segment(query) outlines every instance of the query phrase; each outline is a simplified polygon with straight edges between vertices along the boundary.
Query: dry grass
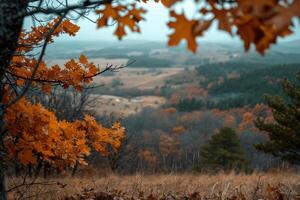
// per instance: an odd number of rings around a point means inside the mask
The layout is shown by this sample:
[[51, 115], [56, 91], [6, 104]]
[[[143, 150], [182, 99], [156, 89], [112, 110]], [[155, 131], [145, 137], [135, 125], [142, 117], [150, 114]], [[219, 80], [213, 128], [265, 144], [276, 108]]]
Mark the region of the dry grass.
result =
[[[296, 194], [300, 194], [300, 174], [290, 173], [280, 173], [255, 173], [251, 175], [237, 175], [233, 173], [229, 174], [207, 175], [202, 175], [184, 174], [178, 175], [174, 174], [164, 175], [144, 175], [140, 174], [128, 176], [122, 176], [111, 174], [100, 177], [90, 176], [92, 177], [79, 177], [73, 178], [69, 177], [62, 179], [54, 179], [54, 185], [36, 185], [23, 189], [19, 192], [10, 193], [10, 198], [12, 199], [22, 194], [25, 196], [34, 196], [34, 199], [106, 199], [142, 199], [155, 200], [160, 199], [164, 200], [171, 199], [228, 199], [232, 200], [257, 199], [299, 199]], [[9, 184], [12, 186], [13, 180], [11, 179]], [[37, 180], [41, 182], [46, 180]]]

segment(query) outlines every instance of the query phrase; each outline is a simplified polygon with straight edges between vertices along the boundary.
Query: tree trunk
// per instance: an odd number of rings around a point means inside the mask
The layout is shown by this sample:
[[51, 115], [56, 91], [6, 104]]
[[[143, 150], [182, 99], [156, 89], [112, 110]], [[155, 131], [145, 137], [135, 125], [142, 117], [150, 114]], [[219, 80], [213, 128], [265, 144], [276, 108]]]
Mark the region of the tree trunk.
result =
[[[5, 107], [3, 104], [3, 100], [4, 92], [3, 90], [4, 86], [3, 82], [5, 71], [9, 66], [13, 55], [14, 55], [18, 43], [18, 39], [22, 28], [24, 18], [22, 14], [24, 14], [26, 10], [27, 4], [28, 1], [24, 0], [1, 0], [0, 3], [0, 143], [1, 145], [5, 137], [4, 133], [5, 133], [4, 121]], [[6, 200], [5, 183], [5, 168], [4, 157], [3, 159], [4, 154], [0, 154], [0, 200]], [[0, 150], [5, 151], [4, 147], [0, 145]]]
[[72, 170], [72, 177], [74, 177], [78, 168], [79, 163], [77, 161], [73, 169]]
[[41, 159], [38, 163], [38, 164], [34, 172], [34, 175], [36, 179], [39, 175], [43, 165], [43, 161]]
[[2, 162], [0, 162], [0, 200], [6, 200], [5, 183], [5, 175], [4, 166]]

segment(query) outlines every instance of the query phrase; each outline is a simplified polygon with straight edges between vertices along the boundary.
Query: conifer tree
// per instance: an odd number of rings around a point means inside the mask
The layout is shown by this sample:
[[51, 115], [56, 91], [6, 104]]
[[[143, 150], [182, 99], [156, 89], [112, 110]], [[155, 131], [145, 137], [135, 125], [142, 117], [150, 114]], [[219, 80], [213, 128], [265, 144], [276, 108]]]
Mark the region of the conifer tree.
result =
[[243, 170], [247, 169], [248, 165], [245, 155], [240, 145], [240, 141], [235, 131], [228, 127], [224, 127], [216, 134], [212, 136], [207, 145], [204, 146], [201, 150], [201, 162], [200, 166], [199, 166], [201, 170], [211, 170], [215, 171], [222, 170], [228, 171], [229, 170]]
[[[293, 83], [287, 79], [284, 79], [281, 84], [283, 91], [283, 96], [266, 96], [266, 102], [268, 106], [272, 109], [273, 117], [273, 121], [268, 121], [262, 118], [257, 118], [255, 122], [256, 127], [260, 130], [267, 133], [270, 139], [267, 142], [255, 145], [256, 148], [266, 153], [268, 153], [294, 164], [300, 164], [300, 87], [299, 83]], [[298, 72], [297, 81], [300, 81], [300, 72]]]

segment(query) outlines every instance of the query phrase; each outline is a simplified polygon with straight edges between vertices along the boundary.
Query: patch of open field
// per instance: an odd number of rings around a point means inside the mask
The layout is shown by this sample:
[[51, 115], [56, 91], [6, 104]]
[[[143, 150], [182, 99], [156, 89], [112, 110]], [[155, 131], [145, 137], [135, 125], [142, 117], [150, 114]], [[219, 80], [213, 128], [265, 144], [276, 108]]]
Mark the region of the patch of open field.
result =
[[121, 84], [120, 83], [120, 88], [128, 89], [133, 88], [142, 90], [149, 89], [154, 89], [152, 88], [163, 86], [165, 82], [165, 80], [179, 74], [180, 73], [185, 69], [181, 68], [153, 68], [155, 69], [147, 68], [132, 68], [129, 67], [121, 69], [119, 71], [114, 73], [110, 76], [99, 76], [94, 78], [94, 82], [97, 84], [102, 84], [106, 85], [113, 84], [113, 80], [118, 80]]
[[142, 96], [129, 99], [130, 98], [125, 98], [116, 96], [106, 95], [90, 95], [90, 98], [93, 103], [91, 105], [90, 104], [88, 109], [94, 114], [99, 115], [107, 115], [116, 114], [114, 115], [125, 117], [140, 112], [143, 108], [147, 107], [151, 107], [156, 108], [164, 104], [165, 104], [166, 100], [164, 97], [156, 96]]
[[[260, 173], [249, 175], [239, 174], [241, 175], [231, 174], [203, 175], [185, 174], [149, 175], [138, 174], [129, 176], [125, 176], [110, 174], [106, 174], [102, 176], [97, 176], [94, 174], [89, 177], [69, 177], [61, 179], [54, 179], [51, 185], [33, 185], [25, 189], [19, 188], [23, 195], [32, 195], [37, 194], [33, 199], [89, 199], [112, 200], [116, 199], [121, 200], [133, 200], [137, 199], [142, 200], [198, 200], [202, 199], [209, 200], [256, 200], [261, 199], [269, 200], [300, 199], [300, 174], [287, 173]], [[10, 197], [17, 197], [21, 193], [11, 192]], [[17, 180], [10, 179], [8, 183], [9, 187], [13, 187], [13, 182]], [[44, 182], [48, 180], [38, 180], [36, 181]]]
[[[94, 83], [101, 85], [108, 85], [113, 84], [113, 80], [117, 80], [121, 83], [120, 88], [128, 89], [132, 88], [144, 90], [142, 89], [152, 89], [156, 87], [161, 86], [165, 83], [165, 80], [181, 73], [185, 69], [183, 68], [135, 68], [127, 67], [119, 70], [118, 72], [110, 73], [110, 75], [101, 75], [94, 78]], [[98, 66], [100, 70], [105, 68], [108, 65], [115, 65], [117, 66], [126, 65], [128, 59], [111, 59], [99, 58], [89, 59], [89, 60]], [[50, 65], [53, 64], [57, 64], [63, 66], [67, 60], [63, 59], [54, 59], [46, 62]]]

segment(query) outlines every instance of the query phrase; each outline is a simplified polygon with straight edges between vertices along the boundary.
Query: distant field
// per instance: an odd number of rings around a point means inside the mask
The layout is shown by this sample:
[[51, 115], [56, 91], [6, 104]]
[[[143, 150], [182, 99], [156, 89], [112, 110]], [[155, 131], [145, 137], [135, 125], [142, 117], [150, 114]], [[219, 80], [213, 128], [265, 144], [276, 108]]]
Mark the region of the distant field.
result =
[[[109, 76], [105, 76], [101, 75], [94, 78], [94, 83], [99, 84], [103, 84], [108, 85], [112, 83], [115, 78], [123, 84], [121, 88], [129, 89], [131, 88], [144, 90], [142, 89], [152, 89], [158, 86], [162, 86], [167, 78], [170, 78], [182, 72], [185, 69], [183, 68], [134, 68], [126, 67], [121, 69], [117, 72], [113, 73]], [[127, 59], [113, 59], [98, 58], [89, 60], [98, 66], [99, 66], [100, 70], [105, 68], [105, 66], [110, 64], [119, 66], [123, 64], [124, 66], [127, 62]], [[55, 60], [47, 61], [48, 65], [54, 64], [58, 64], [62, 66], [67, 60], [61, 59], [53, 59]]]
[[[114, 73], [110, 76], [99, 76], [94, 78], [94, 82], [98, 85], [105, 85], [113, 88], [114, 81], [117, 80], [120, 85], [116, 86], [119, 90], [126, 89], [134, 89], [143, 90], [152, 89], [163, 86], [166, 80], [182, 72], [184, 70], [181, 68], [177, 68], [159, 69], [151, 70], [144, 68], [124, 68], [118, 72]], [[108, 115], [113, 113], [125, 117], [134, 114], [138, 113], [146, 107], [151, 107], [156, 108], [161, 106], [166, 103], [166, 98], [159, 96], [139, 96], [131, 99], [114, 96], [102, 95], [92, 95], [91, 99], [96, 97], [95, 106], [91, 108], [96, 114], [108, 114]]]
[[[296, 200], [300, 199], [300, 174], [279, 172], [275, 173], [263, 173], [248, 175], [223, 174], [211, 175], [204, 175], [186, 174], [178, 175], [174, 174], [158, 175], [143, 175], [139, 174], [128, 176], [115, 175], [107, 173], [100, 175], [95, 171], [85, 177], [69, 177], [60, 179], [56, 178], [52, 181], [41, 179], [36, 181], [41, 182], [49, 181], [50, 185], [34, 185], [24, 188], [19, 188], [20, 193], [9, 193], [11, 199], [20, 195], [27, 196], [34, 196], [30, 199], [51, 199], [80, 200], [94, 199], [101, 200], [203, 200], [284, 200]], [[12, 187], [17, 180], [12, 178], [8, 180], [8, 185]]]
[[128, 68], [121, 69], [120, 71], [115, 73], [111, 76], [101, 76], [95, 77], [94, 82], [97, 84], [112, 84], [112, 81], [115, 79], [119, 80], [122, 83], [121, 88], [129, 89], [131, 88], [144, 90], [142, 89], [152, 89], [159, 86], [163, 86], [165, 82], [165, 80], [174, 76], [180, 73], [185, 69], [181, 68], [157, 68], [153, 69], [145, 68], [132, 68], [128, 67]]
[[164, 104], [165, 104], [166, 100], [164, 97], [156, 96], [143, 96], [130, 99], [115, 96], [103, 95], [91, 95], [90, 97], [93, 103], [93, 104], [89, 106], [88, 111], [89, 109], [91, 113], [98, 115], [106, 115], [115, 114], [119, 116], [125, 117], [140, 112], [143, 108], [148, 107], [156, 108]]
[[[184, 68], [157, 68], [153, 69], [149, 68], [133, 68], [127, 67], [121, 69], [117, 72], [110, 73], [109, 75], [100, 75], [94, 78], [94, 83], [97, 85], [104, 85], [111, 88], [116, 87], [119, 89], [134, 89], [143, 90], [152, 89], [163, 86], [166, 80], [171, 78], [179, 74], [184, 71]], [[88, 109], [91, 113], [100, 115], [107, 114], [107, 115], [114, 114], [125, 117], [140, 112], [143, 108], [147, 107], [151, 107], [156, 108], [166, 103], [166, 98], [159, 96], [142, 96], [131, 99], [124, 98], [116, 96], [102, 95], [95, 94], [90, 96], [93, 102]], [[110, 59], [99, 58], [95, 59], [89, 59], [102, 69], [108, 64], [118, 65], [119, 66], [127, 63], [127, 59]], [[67, 61], [63, 59], [56, 59], [47, 62], [50, 64], [58, 63], [56, 64], [62, 65]], [[118, 85], [114, 87], [114, 81], [118, 80]]]

